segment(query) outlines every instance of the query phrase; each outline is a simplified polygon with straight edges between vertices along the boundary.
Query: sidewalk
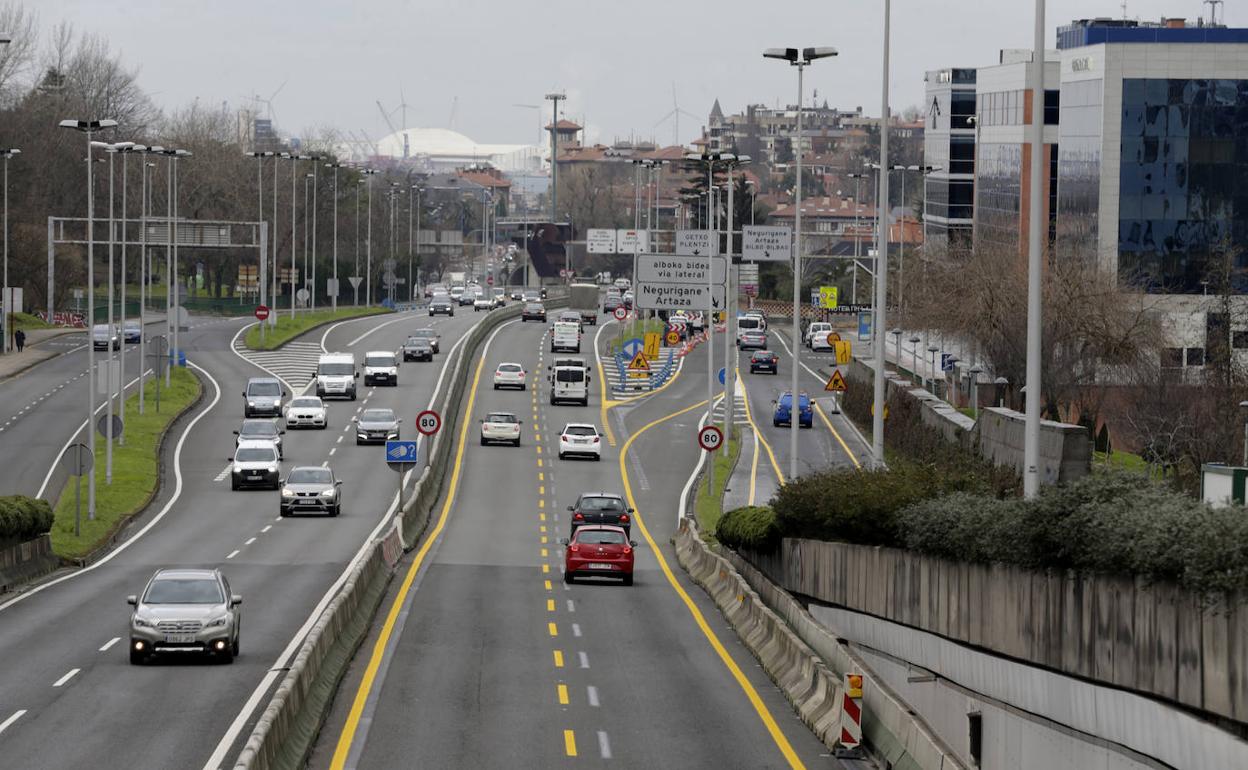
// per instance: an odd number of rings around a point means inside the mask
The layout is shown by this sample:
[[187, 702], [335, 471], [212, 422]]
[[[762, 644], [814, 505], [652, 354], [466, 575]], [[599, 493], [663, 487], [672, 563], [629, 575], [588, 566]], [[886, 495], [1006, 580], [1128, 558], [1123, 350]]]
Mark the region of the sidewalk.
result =
[[59, 327], [50, 329], [33, 329], [26, 332], [26, 340], [23, 352], [17, 353], [15, 346], [9, 354], [0, 356], [0, 383], [42, 362], [60, 355], [67, 351], [51, 346], [40, 347], [41, 343], [75, 333], [86, 334], [86, 329], [71, 327]]

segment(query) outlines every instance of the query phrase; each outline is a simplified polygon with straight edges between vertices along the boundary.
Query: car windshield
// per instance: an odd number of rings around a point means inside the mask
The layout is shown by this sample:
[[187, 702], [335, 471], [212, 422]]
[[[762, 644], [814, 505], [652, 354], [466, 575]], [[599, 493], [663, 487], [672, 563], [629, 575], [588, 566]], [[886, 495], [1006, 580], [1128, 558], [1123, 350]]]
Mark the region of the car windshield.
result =
[[428, 341], [425, 337], [412, 336], [407, 339], [406, 344], [410, 346], [428, 346]]
[[597, 429], [593, 426], [583, 425], [585, 426], [572, 425], [565, 427], [564, 434], [566, 435], [579, 436], [597, 436]]
[[625, 545], [624, 533], [610, 530], [594, 530], [578, 530], [576, 541], [581, 544], [600, 544]]
[[95, 325], [93, 328], [93, 332], [98, 335], [106, 335], [109, 333], [109, 329], [107, 325]]
[[582, 382], [584, 378], [584, 371], [578, 368], [561, 368], [556, 371], [556, 381], [561, 382]]
[[288, 484], [333, 484], [333, 473], [327, 468], [298, 468], [292, 470], [287, 481]]
[[265, 420], [261, 421], [245, 421], [240, 431], [240, 435], [257, 436], [274, 436], [278, 435], [278, 430], [277, 425], [272, 421]]
[[530, 302], [525, 305], [525, 310], [530, 312], [535, 311], [539, 311], [543, 309], [543, 306], [539, 303], [534, 302]]
[[578, 508], [583, 511], [623, 511], [625, 506], [620, 498], [602, 496], [589, 496], [581, 498]]
[[215, 579], [205, 578], [162, 578], [154, 581], [149, 585], [143, 600], [146, 604], [223, 604], [224, 598], [219, 584]]
[[519, 365], [515, 364], [501, 364], [498, 368], [498, 372], [503, 372], [514, 373], [523, 371]]
[[350, 376], [354, 374], [354, 367], [353, 363], [347, 362], [339, 363], [321, 363], [318, 367], [318, 374], [328, 376]]
[[514, 414], [508, 413], [489, 413], [486, 418], [486, 423], [518, 424], [518, 419]]
[[296, 398], [291, 403], [291, 407], [308, 408], [318, 408], [323, 406], [322, 402], [317, 398]]
[[256, 447], [252, 448], [243, 448], [238, 450], [236, 454], [236, 462], [272, 462], [276, 461], [276, 454], [274, 450], [267, 448]]
[[281, 393], [280, 385], [276, 382], [258, 382], [250, 384], [248, 388], [248, 395], [253, 396], [279, 396]]
[[376, 367], [390, 367], [395, 365], [395, 357], [392, 355], [374, 355], [372, 356], [367, 356], [365, 362], [365, 366]]
[[391, 422], [395, 421], [394, 411], [387, 409], [368, 409], [363, 412], [360, 418], [360, 422]]
[[433, 338], [437, 336], [435, 331], [431, 329], [421, 329], [414, 332], [411, 336], [417, 338]]

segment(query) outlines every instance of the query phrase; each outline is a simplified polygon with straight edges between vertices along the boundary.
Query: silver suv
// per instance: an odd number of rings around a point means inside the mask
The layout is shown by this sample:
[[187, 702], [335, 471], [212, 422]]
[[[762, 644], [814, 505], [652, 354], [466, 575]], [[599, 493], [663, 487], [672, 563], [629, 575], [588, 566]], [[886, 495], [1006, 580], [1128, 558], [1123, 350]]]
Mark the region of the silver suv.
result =
[[249, 379], [243, 392], [244, 402], [244, 417], [265, 416], [279, 417], [282, 413], [282, 400], [287, 394], [279, 380], [271, 377], [254, 377]]
[[129, 663], [136, 665], [144, 663], [151, 654], [176, 654], [194, 653], [214, 656], [224, 663], [230, 663], [239, 653], [242, 597], [231, 593], [228, 581], [219, 569], [172, 568], [158, 570], [149, 581], [141, 596], [127, 596], [127, 603], [134, 607], [130, 622]]

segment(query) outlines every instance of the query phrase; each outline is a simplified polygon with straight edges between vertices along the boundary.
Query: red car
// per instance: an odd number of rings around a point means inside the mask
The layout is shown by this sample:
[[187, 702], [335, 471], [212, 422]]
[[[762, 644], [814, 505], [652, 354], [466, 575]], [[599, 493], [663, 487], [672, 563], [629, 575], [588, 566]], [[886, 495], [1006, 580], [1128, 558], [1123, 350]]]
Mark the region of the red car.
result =
[[635, 542], [628, 540], [623, 527], [600, 525], [585, 525], [578, 528], [570, 538], [561, 541], [566, 547], [564, 581], [571, 584], [579, 577], [609, 577], [622, 579], [624, 585], [633, 585], [634, 552]]

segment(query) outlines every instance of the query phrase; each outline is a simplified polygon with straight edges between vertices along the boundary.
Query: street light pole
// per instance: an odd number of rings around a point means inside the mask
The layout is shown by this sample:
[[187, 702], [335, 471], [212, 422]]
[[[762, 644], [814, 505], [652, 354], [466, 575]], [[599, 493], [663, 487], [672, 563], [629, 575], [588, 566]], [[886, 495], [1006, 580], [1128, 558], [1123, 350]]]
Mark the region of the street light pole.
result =
[[375, 169], [365, 169], [361, 172], [366, 176], [368, 195], [368, 219], [366, 231], [366, 252], [367, 256], [366, 265], [367, 272], [366, 281], [366, 305], [371, 307], [372, 303], [371, 281], [372, 277], [372, 264], [371, 255], [372, 239], [371, 235], [372, 225], [372, 178], [379, 172]]
[[[264, 222], [263, 189], [263, 158], [273, 156], [274, 152], [252, 152], [248, 154], [257, 159], [257, 182], [258, 222]], [[268, 255], [261, 252], [259, 256], [258, 293], [259, 305], [267, 305], [267, 267]], [[262, 348], [265, 336], [265, 320], [258, 323], [261, 344]]]
[[[138, 151], [134, 142], [123, 142], [116, 145], [123, 158], [121, 229], [120, 302], [120, 315], [119, 322], [121, 345], [121, 353], [119, 357], [119, 389], [118, 412], [124, 427], [125, 415], [126, 388], [125, 359], [125, 346], [126, 302], [128, 231], [128, 155]], [[118, 438], [118, 445], [125, 446], [125, 428]], [[140, 359], [140, 370], [143, 363]], [[143, 332], [140, 327], [140, 337]]]
[[1024, 497], [1032, 500], [1039, 492], [1040, 415], [1043, 390], [1041, 369], [1042, 319], [1041, 295], [1043, 234], [1042, 221], [1044, 122], [1045, 71], [1045, 0], [1035, 0], [1035, 15], [1033, 51], [1032, 124], [1029, 128], [1031, 146], [1027, 322], [1025, 424], [1024, 449]]
[[803, 107], [803, 70], [817, 59], [839, 54], [833, 47], [799, 49], [794, 48], [778, 49], [767, 49], [762, 56], [787, 61], [798, 69], [798, 99], [797, 103], [795, 221], [793, 267], [793, 316], [791, 334], [791, 341], [793, 360], [791, 377], [790, 440], [790, 457], [789, 476], [790, 480], [797, 477], [798, 434], [800, 423], [799, 370], [801, 325], [800, 321], [802, 256], [801, 247], [802, 167], [803, 145], [802, 127]]
[[317, 232], [318, 184], [318, 166], [317, 162], [320, 158], [312, 155], [312, 212], [311, 235], [311, 294], [310, 298], [311, 310], [315, 313], [317, 284], [316, 277], [317, 253]]
[[[93, 180], [92, 133], [117, 126], [117, 121], [109, 119], [95, 120], [79, 120], [67, 119], [59, 122], [58, 126], [79, 131], [87, 135], [87, 240], [88, 244], [87, 275], [87, 318], [86, 325], [89, 335], [93, 333], [94, 319], [94, 198]], [[96, 379], [94, 349], [94, 344], [84, 345], [87, 355], [88, 390], [87, 427], [89, 453], [94, 457], [96, 444], [94, 424]], [[96, 476], [94, 469], [88, 473], [88, 520], [95, 520]]]
[[338, 180], [338, 170], [342, 167], [340, 163], [327, 163], [325, 167], [333, 169], [333, 254], [333, 282], [334, 290], [330, 295], [332, 311], [336, 313], [339, 288], [338, 263], [338, 199], [339, 195]]
[[[887, 169], [889, 158], [889, 85], [890, 69], [889, 62], [891, 7], [891, 0], [884, 0], [882, 83], [880, 129], [880, 172], [877, 201], [881, 227], [874, 272], [875, 314], [872, 324], [873, 331], [887, 328], [886, 316], [888, 247], [886, 211], [889, 192], [889, 177]], [[884, 334], [874, 333], [872, 339], [872, 345], [874, 365], [872, 439], [872, 454], [875, 467], [884, 467], [885, 352]]]
[[[860, 253], [860, 220], [859, 216], [861, 207], [860, 198], [860, 181], [868, 175], [861, 173], [851, 173], [846, 176], [853, 179], [855, 184], [855, 194], [854, 198], [855, 208], [855, 217], [854, 256], [852, 280], [851, 300], [854, 305], [858, 304], [857, 289]], [[873, 327], [872, 334], [878, 333]]]
[[291, 157], [290, 153], [279, 152], [274, 155], [273, 172], [273, 197], [272, 216], [273, 226], [270, 233], [272, 242], [272, 265], [271, 286], [272, 308], [269, 319], [270, 329], [276, 326], [278, 295], [279, 263], [277, 240], [278, 236], [278, 159], [287, 159]]
[[144, 414], [145, 410], [146, 339], [146, 304], [150, 292], [148, 267], [147, 234], [148, 218], [151, 208], [148, 181], [149, 169], [155, 168], [155, 164], [147, 160], [147, 156], [161, 152], [163, 147], [142, 147], [143, 162], [141, 180], [141, 235], [140, 256], [141, 260], [140, 283], [140, 316], [139, 321], [141, 331], [139, 345], [139, 415]]
[[13, 148], [0, 151], [4, 161], [3, 242], [3, 276], [4, 304], [8, 313], [4, 319], [3, 330], [3, 339], [0, 343], [0, 352], [9, 353], [11, 349], [10, 341], [14, 335], [13, 324], [13, 315], [9, 307], [11, 303], [8, 273], [8, 250], [9, 245], [8, 226], [8, 194], [9, 160], [16, 155], [21, 153], [21, 149]]

